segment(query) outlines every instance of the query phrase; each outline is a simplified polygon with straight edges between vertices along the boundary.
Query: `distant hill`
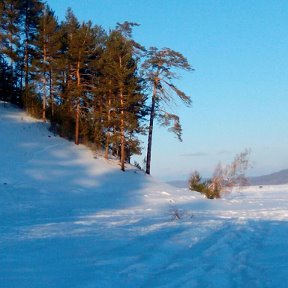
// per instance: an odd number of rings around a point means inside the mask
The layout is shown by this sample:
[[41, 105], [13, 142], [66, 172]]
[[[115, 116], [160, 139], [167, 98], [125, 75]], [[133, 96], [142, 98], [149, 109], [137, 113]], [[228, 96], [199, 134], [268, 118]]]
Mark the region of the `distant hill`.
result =
[[[288, 183], [288, 169], [286, 169], [274, 173], [255, 177], [248, 177], [248, 181], [250, 186], [259, 185], [279, 185]], [[170, 181], [167, 183], [178, 188], [188, 188], [188, 180], [176, 180], [174, 181]]]
[[279, 185], [288, 183], [288, 169], [286, 169], [270, 174], [261, 176], [253, 177], [249, 177], [248, 180], [250, 185]]
[[174, 181], [169, 181], [167, 182], [168, 184], [178, 188], [188, 188], [188, 180], [176, 180]]

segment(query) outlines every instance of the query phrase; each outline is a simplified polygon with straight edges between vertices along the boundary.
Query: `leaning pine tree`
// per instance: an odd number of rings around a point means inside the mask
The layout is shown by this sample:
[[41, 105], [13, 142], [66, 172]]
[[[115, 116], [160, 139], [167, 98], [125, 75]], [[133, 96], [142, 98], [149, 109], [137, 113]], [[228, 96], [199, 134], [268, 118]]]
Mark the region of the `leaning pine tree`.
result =
[[189, 71], [193, 70], [192, 69], [186, 58], [180, 53], [168, 48], [164, 48], [160, 50], [154, 47], [147, 50], [147, 58], [143, 64], [143, 70], [145, 71], [146, 79], [152, 93], [150, 109], [150, 116], [148, 136], [148, 142], [146, 164], [146, 173], [150, 175], [153, 130], [155, 117], [160, 121], [162, 125], [170, 127], [169, 131], [175, 133], [180, 141], [182, 141], [182, 131], [179, 116], [168, 112], [166, 108], [173, 99], [174, 95], [179, 98], [189, 107], [191, 103], [191, 98], [175, 86], [172, 81], [178, 78], [175, 69], [179, 69]]

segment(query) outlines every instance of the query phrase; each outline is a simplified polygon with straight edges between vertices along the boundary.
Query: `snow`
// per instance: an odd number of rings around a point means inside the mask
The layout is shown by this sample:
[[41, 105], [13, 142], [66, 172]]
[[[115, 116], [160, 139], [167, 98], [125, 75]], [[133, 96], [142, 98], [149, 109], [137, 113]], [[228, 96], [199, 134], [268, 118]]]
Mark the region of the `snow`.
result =
[[128, 165], [126, 172], [122, 172], [116, 160], [106, 161], [84, 146], [78, 146], [49, 132], [48, 125], [30, 117], [20, 110], [4, 103], [0, 103], [0, 241], [0, 288], [78, 287], [209, 287], [286, 287], [288, 278], [288, 209], [288, 185], [253, 187], [237, 190], [220, 200], [206, 200], [198, 193], [164, 184]]

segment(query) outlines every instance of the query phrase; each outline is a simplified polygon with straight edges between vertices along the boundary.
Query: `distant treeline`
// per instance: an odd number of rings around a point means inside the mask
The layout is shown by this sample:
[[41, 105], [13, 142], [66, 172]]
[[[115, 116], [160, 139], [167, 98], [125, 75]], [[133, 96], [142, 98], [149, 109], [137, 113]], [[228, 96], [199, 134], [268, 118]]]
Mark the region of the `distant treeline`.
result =
[[192, 70], [187, 60], [183, 55], [168, 48], [159, 49], [152, 47], [147, 49], [132, 39], [132, 29], [139, 24], [127, 22], [118, 23], [114, 29], [107, 32], [101, 26], [93, 25], [91, 21], [80, 23], [70, 8], [67, 11], [65, 20], [60, 23], [51, 8], [42, 1], [38, 0], [1, 0], [0, 8], [0, 99], [19, 105], [31, 114], [45, 121], [49, 120], [54, 131], [64, 137], [75, 141], [75, 143], [93, 143], [97, 149], [104, 151], [106, 159], [111, 152], [121, 160], [121, 170], [125, 169], [124, 163], [129, 160], [133, 154], [141, 154], [140, 134], [148, 134], [146, 173], [150, 174], [151, 152], [154, 122], [155, 118], [181, 139], [182, 130], [178, 116], [167, 111], [172, 97], [177, 96], [188, 106], [191, 102], [190, 97], [176, 87], [172, 82], [177, 76], [174, 69]]

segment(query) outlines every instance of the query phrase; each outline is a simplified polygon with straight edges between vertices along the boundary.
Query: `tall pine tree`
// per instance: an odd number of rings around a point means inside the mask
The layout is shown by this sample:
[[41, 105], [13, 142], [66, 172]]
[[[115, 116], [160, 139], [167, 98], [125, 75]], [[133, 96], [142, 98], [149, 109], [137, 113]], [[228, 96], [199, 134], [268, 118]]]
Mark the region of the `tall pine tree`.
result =
[[9, 66], [9, 79], [5, 79], [9, 82], [9, 91], [7, 91], [6, 100], [13, 101], [13, 97], [15, 96], [16, 85], [15, 68], [19, 59], [18, 54], [18, 50], [20, 46], [21, 20], [20, 1], [10, 0], [6, 0], [0, 2], [0, 52], [3, 56]]
[[55, 16], [53, 11], [46, 5], [45, 5], [43, 13], [39, 23], [39, 28], [35, 43], [37, 50], [37, 56], [34, 62], [35, 67], [37, 74], [37, 80], [40, 82], [42, 90], [41, 96], [42, 98], [42, 118], [45, 123], [46, 119], [46, 111], [48, 96], [49, 94], [49, 102], [51, 111], [53, 116], [54, 106], [54, 99], [53, 95], [54, 89], [54, 70], [56, 66], [57, 60], [59, 55], [60, 45], [57, 20]]
[[[132, 149], [132, 143], [136, 143], [134, 136], [133, 138], [134, 132], [140, 127], [138, 113], [141, 107], [140, 103], [144, 102], [144, 97], [140, 90], [141, 90], [138, 76], [137, 75], [138, 70], [137, 63], [137, 59], [134, 53], [134, 44], [123, 32], [122, 27], [118, 25], [118, 29], [111, 31], [106, 44], [106, 49], [103, 55], [105, 62], [105, 77], [107, 77], [107, 105], [108, 103], [107, 119], [106, 158], [109, 142], [114, 140], [114, 145], [117, 151], [120, 147], [120, 158], [121, 170], [125, 171], [125, 161], [127, 158], [127, 151], [129, 151], [129, 143]], [[113, 131], [113, 137], [109, 136], [111, 131]]]
[[24, 104], [27, 110], [33, 113], [35, 113], [33, 105], [34, 99], [32, 98], [31, 91], [30, 80], [31, 82], [31, 64], [33, 60], [35, 51], [35, 46], [34, 44], [35, 38], [38, 32], [39, 24], [43, 9], [43, 2], [40, 0], [21, 0], [21, 9], [23, 20], [23, 32], [24, 36], [23, 43], [22, 48], [23, 46], [23, 53], [24, 83], [25, 83], [24, 90], [25, 88], [24, 95]]
[[67, 96], [66, 101], [68, 101], [71, 110], [74, 114], [75, 128], [75, 144], [79, 145], [79, 136], [81, 119], [86, 117], [85, 112], [90, 108], [91, 96], [93, 99], [93, 89], [95, 85], [94, 81], [95, 79], [95, 62], [97, 59], [99, 51], [100, 39], [104, 33], [103, 29], [98, 26], [93, 26], [90, 21], [86, 23], [84, 22], [80, 25], [77, 19], [71, 10], [68, 10], [65, 23], [63, 25], [63, 29], [66, 35], [67, 47], [65, 52], [67, 77], [66, 94]]

